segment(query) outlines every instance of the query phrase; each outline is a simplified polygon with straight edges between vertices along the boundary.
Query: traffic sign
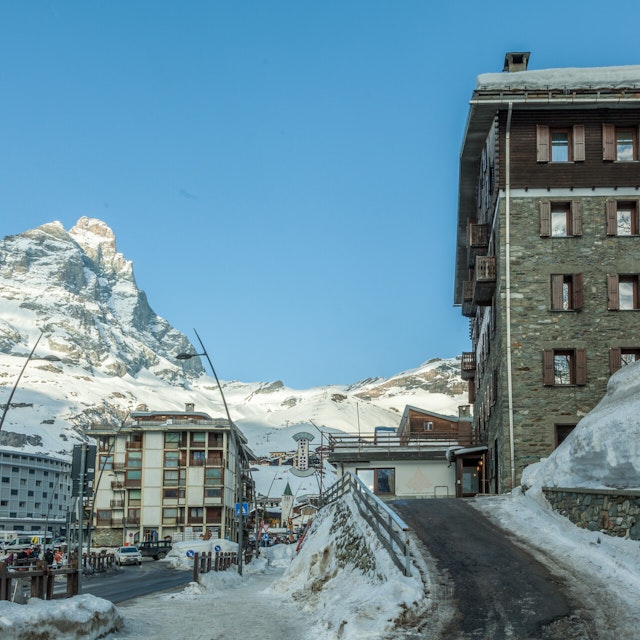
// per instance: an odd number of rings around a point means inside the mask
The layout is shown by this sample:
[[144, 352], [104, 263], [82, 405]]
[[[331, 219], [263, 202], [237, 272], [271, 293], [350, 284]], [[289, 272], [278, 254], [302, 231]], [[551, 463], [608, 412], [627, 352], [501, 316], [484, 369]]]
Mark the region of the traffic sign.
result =
[[[249, 507], [248, 502], [243, 502], [242, 505], [242, 516], [248, 516], [249, 514]], [[235, 515], [238, 516], [240, 515], [240, 503], [235, 503]]]
[[186, 553], [186, 557], [189, 558], [194, 558], [195, 552], [192, 550], [187, 550]]

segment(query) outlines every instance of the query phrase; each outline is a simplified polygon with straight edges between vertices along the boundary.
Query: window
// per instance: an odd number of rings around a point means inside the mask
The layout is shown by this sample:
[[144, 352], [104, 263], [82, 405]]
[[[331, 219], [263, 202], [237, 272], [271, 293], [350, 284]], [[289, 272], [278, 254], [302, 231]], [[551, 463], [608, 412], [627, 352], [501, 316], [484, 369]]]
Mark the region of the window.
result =
[[638, 301], [638, 274], [631, 274], [621, 275], [616, 274], [612, 275], [608, 275], [608, 310], [638, 310], [640, 307]]
[[164, 488], [163, 491], [163, 499], [184, 499], [185, 495], [185, 489], [177, 488]]
[[191, 450], [191, 455], [190, 466], [204, 466], [206, 457], [205, 455], [205, 451], [195, 450]]
[[178, 508], [163, 508], [162, 515], [163, 524], [174, 524], [178, 522]]
[[624, 366], [640, 360], [640, 347], [616, 347], [610, 349], [609, 356], [610, 354], [610, 366], [611, 374], [613, 374]]
[[179, 448], [180, 440], [180, 434], [176, 432], [165, 432], [164, 437], [164, 445], [166, 449], [173, 448]]
[[131, 489], [128, 494], [128, 502], [130, 506], [137, 506], [141, 505], [141, 489]]
[[568, 275], [558, 274], [551, 275], [551, 309], [561, 311], [577, 310], [582, 308], [583, 304], [583, 288], [582, 284], [583, 278], [581, 273]]
[[180, 451], [165, 451], [164, 458], [164, 467], [175, 467], [175, 468], [179, 467], [179, 459]]
[[559, 202], [541, 201], [539, 206], [540, 216], [540, 237], [569, 237], [582, 235], [582, 225], [583, 213], [581, 201]]
[[426, 431], [433, 431], [433, 422], [431, 421], [424, 421], [423, 424], [423, 430]]
[[183, 469], [177, 470], [165, 470], [163, 473], [163, 485], [168, 487], [179, 486], [185, 486], [185, 474], [186, 470]]
[[375, 469], [357, 469], [357, 475], [373, 493], [377, 495], [384, 494], [395, 494], [395, 468], [377, 468]]
[[191, 433], [191, 445], [197, 444], [198, 445], [203, 445], [206, 441], [206, 433], [204, 432], [193, 432], [195, 433]]
[[205, 485], [218, 485], [222, 484], [222, 468], [213, 468], [207, 467], [205, 471]]
[[621, 127], [609, 124], [603, 124], [603, 160], [609, 161], [628, 162], [638, 160], [638, 129], [634, 127]]
[[127, 453], [127, 463], [126, 463], [128, 467], [137, 468], [142, 468], [142, 451], [131, 451]]
[[99, 469], [106, 470], [113, 470], [113, 455], [101, 455], [99, 461]]
[[201, 522], [204, 515], [204, 511], [203, 507], [191, 507], [189, 510], [190, 521], [197, 521]]
[[537, 162], [560, 162], [585, 161], [585, 130], [584, 125], [574, 125], [573, 127], [557, 128], [553, 128], [546, 125], [538, 125], [536, 131], [537, 153]]
[[640, 202], [636, 200], [629, 201], [606, 200], [606, 233], [610, 236], [631, 236], [640, 234], [640, 228], [638, 216]]
[[543, 352], [543, 384], [546, 386], [560, 386], [579, 385], [581, 386], [586, 384], [586, 351], [583, 349], [545, 349]]

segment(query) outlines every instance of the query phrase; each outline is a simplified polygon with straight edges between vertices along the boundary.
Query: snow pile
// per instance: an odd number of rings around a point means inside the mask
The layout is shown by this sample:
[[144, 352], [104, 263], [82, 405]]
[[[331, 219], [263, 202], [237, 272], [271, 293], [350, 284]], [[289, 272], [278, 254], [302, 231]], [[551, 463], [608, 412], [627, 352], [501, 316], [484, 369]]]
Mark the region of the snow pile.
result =
[[352, 497], [347, 496], [321, 512], [312, 525], [298, 556], [294, 558], [285, 574], [272, 586], [272, 590], [292, 598], [310, 618], [311, 625], [320, 632], [317, 637], [334, 639], [384, 638], [397, 627], [407, 623], [427, 605], [423, 585], [419, 577], [405, 577], [396, 567], [374, 533], [359, 515]]
[[603, 89], [640, 88], [640, 65], [628, 65], [624, 66], [589, 68], [569, 68], [534, 70], [506, 73], [494, 73], [482, 74], [477, 77], [476, 90], [485, 90], [505, 88], [554, 89], [571, 89], [598, 88]]
[[193, 570], [193, 557], [195, 553], [201, 554], [209, 552], [215, 553], [217, 546], [221, 552], [237, 552], [238, 548], [237, 543], [217, 538], [219, 539], [201, 540], [191, 540], [173, 543], [172, 548], [168, 553], [165, 560], [169, 562], [172, 567], [176, 569]]
[[115, 606], [109, 601], [90, 595], [82, 595], [66, 600], [44, 601], [32, 598], [26, 605], [0, 600], [0, 637], [4, 640], [23, 640], [29, 638], [55, 638], [59, 640], [75, 639], [92, 640], [102, 637], [105, 633], [118, 630], [122, 627], [123, 621]]
[[640, 361], [624, 367], [610, 378], [606, 395], [594, 409], [581, 420], [566, 440], [547, 458], [525, 469], [521, 482], [524, 488], [547, 486], [568, 488], [640, 489]]

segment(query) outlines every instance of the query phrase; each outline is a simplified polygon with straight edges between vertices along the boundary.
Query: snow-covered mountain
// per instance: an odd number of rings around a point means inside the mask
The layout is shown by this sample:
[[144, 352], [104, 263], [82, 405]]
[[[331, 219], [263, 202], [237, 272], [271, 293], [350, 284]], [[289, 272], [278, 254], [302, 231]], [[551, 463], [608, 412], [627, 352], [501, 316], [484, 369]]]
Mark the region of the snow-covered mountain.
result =
[[[5, 239], [0, 244], [0, 404], [4, 406], [22, 370], [23, 374], [0, 433], [0, 446], [67, 457], [73, 446], [84, 438], [83, 430], [96, 423], [118, 423], [141, 404], [152, 410], [182, 410], [187, 402], [216, 417], [225, 415], [218, 388], [197, 358], [186, 361], [176, 360], [179, 353], [196, 351], [186, 337], [153, 311], [144, 293], [137, 288], [132, 263], [117, 252], [114, 234], [103, 221], [82, 217], [69, 232], [57, 221]], [[349, 432], [372, 431], [375, 426], [397, 426], [406, 404], [456, 416], [458, 406], [466, 403], [465, 385], [460, 378], [459, 359], [436, 359], [388, 379], [368, 379], [357, 383], [300, 390], [287, 389], [280, 381], [265, 383], [222, 382], [231, 416], [247, 436], [256, 453], [295, 448], [291, 435], [302, 428], [336, 429]], [[26, 358], [39, 339], [34, 356], [25, 368]], [[45, 356], [57, 356], [60, 361], [41, 360]]]

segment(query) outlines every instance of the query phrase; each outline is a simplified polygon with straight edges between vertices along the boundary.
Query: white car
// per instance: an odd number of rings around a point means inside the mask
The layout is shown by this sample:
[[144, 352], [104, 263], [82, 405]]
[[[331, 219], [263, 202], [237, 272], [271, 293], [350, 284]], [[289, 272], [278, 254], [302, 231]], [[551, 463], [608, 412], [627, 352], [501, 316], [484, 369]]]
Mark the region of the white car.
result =
[[115, 559], [115, 563], [120, 566], [127, 564], [135, 564], [142, 565], [142, 555], [139, 549], [135, 546], [123, 546], [116, 549], [114, 553]]

